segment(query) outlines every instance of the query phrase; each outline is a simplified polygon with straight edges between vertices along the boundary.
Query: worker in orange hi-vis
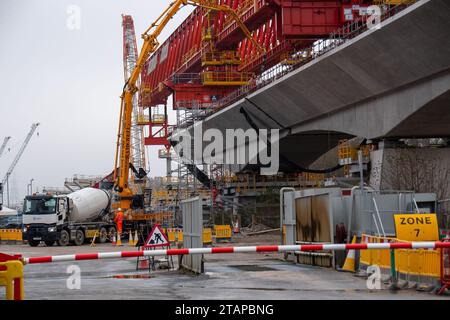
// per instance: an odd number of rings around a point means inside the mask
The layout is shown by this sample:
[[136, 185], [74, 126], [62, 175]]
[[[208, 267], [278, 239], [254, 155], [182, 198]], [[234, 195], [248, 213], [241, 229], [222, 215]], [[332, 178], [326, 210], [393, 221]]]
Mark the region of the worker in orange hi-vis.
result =
[[117, 212], [115, 216], [114, 221], [116, 223], [117, 231], [119, 235], [118, 235], [119, 237], [122, 233], [122, 227], [124, 215], [121, 208], [118, 208]]

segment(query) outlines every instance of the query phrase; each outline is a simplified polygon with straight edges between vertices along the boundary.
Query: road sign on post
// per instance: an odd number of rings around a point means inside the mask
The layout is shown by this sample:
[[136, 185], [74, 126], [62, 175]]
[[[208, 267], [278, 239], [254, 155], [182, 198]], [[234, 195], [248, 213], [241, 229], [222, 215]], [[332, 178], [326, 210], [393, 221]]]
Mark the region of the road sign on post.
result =
[[167, 237], [158, 224], [155, 224], [148, 237], [146, 241], [144, 246], [145, 248], [160, 247], [169, 247], [170, 245], [169, 241]]
[[401, 240], [412, 241], [435, 241], [439, 240], [439, 236], [438, 225], [436, 214], [395, 214], [394, 218], [396, 233], [396, 237]]

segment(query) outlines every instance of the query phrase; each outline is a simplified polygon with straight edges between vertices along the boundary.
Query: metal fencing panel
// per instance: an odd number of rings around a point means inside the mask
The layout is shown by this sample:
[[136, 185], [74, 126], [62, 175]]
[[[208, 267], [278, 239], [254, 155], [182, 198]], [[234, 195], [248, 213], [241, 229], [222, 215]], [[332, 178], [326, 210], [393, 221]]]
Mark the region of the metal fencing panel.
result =
[[286, 232], [285, 237], [285, 243], [282, 244], [290, 245], [294, 245], [296, 240], [296, 223], [295, 206], [295, 202], [294, 198], [295, 194], [294, 192], [288, 192], [283, 195], [284, 204], [283, 205], [283, 224], [285, 227]]
[[[183, 243], [184, 248], [199, 248], [203, 246], [202, 238], [203, 228], [203, 220], [202, 203], [201, 198], [199, 196], [181, 201], [182, 218], [183, 224]], [[202, 262], [202, 255], [184, 255], [182, 261], [181, 266], [196, 273], [203, 273]]]

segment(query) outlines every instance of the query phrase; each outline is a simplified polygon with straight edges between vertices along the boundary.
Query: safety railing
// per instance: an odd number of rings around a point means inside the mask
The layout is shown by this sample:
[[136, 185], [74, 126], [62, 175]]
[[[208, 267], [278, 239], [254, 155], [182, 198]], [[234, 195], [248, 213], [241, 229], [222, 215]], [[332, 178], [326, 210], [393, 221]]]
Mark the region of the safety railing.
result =
[[166, 116], [163, 114], [153, 114], [151, 118], [152, 119], [152, 123], [155, 124], [164, 124], [166, 120]]
[[207, 109], [212, 107], [214, 103], [210, 102], [203, 102], [188, 100], [177, 100], [175, 103], [175, 107], [178, 109]]
[[194, 83], [200, 83], [201, 79], [200, 74], [198, 73], [178, 73], [180, 74], [176, 74], [172, 75], [171, 80], [172, 83], [175, 84]]
[[190, 60], [197, 52], [197, 46], [193, 46], [182, 58], [182, 62], [183, 64]]
[[[170, 158], [174, 160], [178, 158], [178, 156], [175, 152], [169, 151], [168, 152], [166, 148], [163, 148], [158, 150], [158, 157], [162, 159]], [[171, 181], [166, 181], [169, 183], [174, 181], [176, 180], [172, 180], [176, 177], [165, 177], [167, 178], [171, 178]]]
[[311, 52], [309, 51], [300, 51], [302, 52], [297, 52], [293, 54], [286, 53], [282, 53], [280, 57], [280, 64], [283, 65], [295, 65], [306, 61], [310, 59]]
[[223, 65], [227, 64], [228, 65], [238, 65], [242, 62], [239, 56], [236, 51], [222, 51], [220, 52], [204, 52], [202, 55], [202, 66]]
[[374, 3], [376, 5], [397, 5], [409, 3], [413, 3], [417, 1], [415, 0], [375, 0]]
[[202, 83], [205, 85], [245, 85], [251, 80], [254, 75], [253, 73], [242, 72], [224, 71], [225, 72], [219, 71], [207, 71], [202, 73]]
[[150, 117], [147, 115], [139, 115], [137, 118], [137, 125], [148, 125], [150, 122]]
[[21, 261], [15, 260], [10, 260], [12, 261], [0, 262], [0, 286], [5, 287], [6, 291], [6, 300], [24, 300], [24, 293], [23, 270], [23, 265]]

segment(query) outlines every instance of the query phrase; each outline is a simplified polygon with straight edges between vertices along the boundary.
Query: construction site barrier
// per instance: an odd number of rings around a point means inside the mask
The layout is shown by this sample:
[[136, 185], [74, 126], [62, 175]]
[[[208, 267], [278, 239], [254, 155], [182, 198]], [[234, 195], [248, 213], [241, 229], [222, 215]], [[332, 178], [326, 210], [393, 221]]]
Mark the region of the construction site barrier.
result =
[[9, 243], [9, 242], [14, 243], [17, 241], [22, 241], [22, 231], [19, 229], [0, 229], [0, 241], [4, 242]]
[[15, 260], [11, 260], [13, 261], [0, 262], [0, 286], [4, 286], [6, 289], [6, 300], [23, 300], [24, 296], [23, 270], [23, 265], [21, 261]]
[[170, 243], [176, 242], [176, 232], [177, 230], [173, 228], [166, 228], [168, 229], [163, 229], [163, 230], [167, 236], [168, 239]]
[[[441, 276], [440, 266], [441, 262], [440, 250], [432, 250], [435, 248], [417, 248], [413, 249], [409, 248], [404, 248], [395, 251], [395, 269], [399, 275], [405, 277], [405, 280], [411, 280], [411, 276], [415, 276], [415, 280], [419, 281], [425, 277], [438, 278]], [[371, 265], [376, 265], [384, 269], [391, 269], [390, 256], [390, 252], [385, 250], [361, 250], [360, 255], [360, 264], [368, 266]], [[409, 243], [395, 238], [371, 236], [363, 234], [362, 237], [362, 243], [388, 243], [388, 242], [400, 244]]]
[[[163, 230], [166, 234], [168, 238], [169, 242], [173, 243], [176, 242], [183, 242], [183, 233], [182, 229], [170, 228], [168, 228]], [[212, 229], [210, 228], [203, 228], [203, 243], [206, 244], [211, 244], [212, 242]]]
[[183, 234], [183, 233], [182, 229], [178, 229], [180, 230], [177, 230], [176, 234], [176, 238], [178, 242], [182, 243], [184, 239]]
[[[389, 251], [381, 250], [370, 250], [372, 251], [365, 250], [361, 250], [360, 255], [360, 263], [367, 265], [377, 265], [384, 268], [390, 268], [390, 255]], [[395, 238], [388, 238], [366, 235], [364, 233], [361, 237], [361, 243], [387, 243], [392, 242]]]
[[212, 229], [210, 228], [203, 228], [202, 239], [204, 244], [211, 244], [212, 242]]
[[216, 240], [219, 239], [231, 239], [232, 231], [230, 225], [215, 225], [214, 228], [214, 232]]
[[130, 251], [114, 252], [107, 252], [64, 255], [23, 258], [23, 263], [28, 264], [47, 263], [56, 262], [86, 260], [128, 258], [146, 256], [164, 256], [179, 255], [202, 254], [239, 253], [266, 252], [314, 251], [339, 250], [368, 250], [411, 249], [427, 249], [450, 248], [450, 242], [422, 242], [388, 243], [366, 243], [344, 244], [322, 244], [300, 245], [278, 245], [256, 246], [228, 247], [190, 248]]

